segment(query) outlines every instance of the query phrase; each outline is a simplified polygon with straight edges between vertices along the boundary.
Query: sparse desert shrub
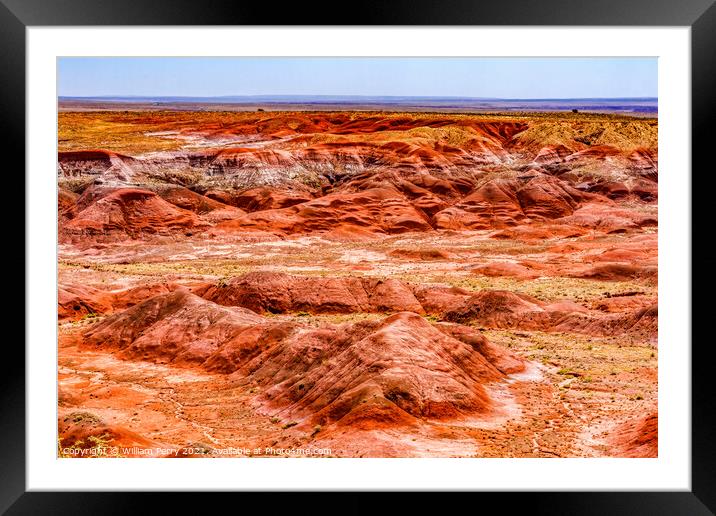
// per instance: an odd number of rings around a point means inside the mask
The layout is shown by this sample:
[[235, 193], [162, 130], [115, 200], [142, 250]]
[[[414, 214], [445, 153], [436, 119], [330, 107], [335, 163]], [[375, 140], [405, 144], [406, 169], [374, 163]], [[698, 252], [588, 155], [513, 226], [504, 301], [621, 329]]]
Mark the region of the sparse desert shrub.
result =
[[58, 186], [65, 189], [75, 193], [80, 194], [84, 192], [84, 190], [94, 183], [95, 179], [95, 176], [81, 176], [79, 177], [67, 178], [63, 178], [58, 180]]
[[94, 414], [87, 412], [74, 412], [70, 414], [64, 419], [71, 421], [76, 424], [82, 423], [97, 424], [102, 424], [102, 420]]

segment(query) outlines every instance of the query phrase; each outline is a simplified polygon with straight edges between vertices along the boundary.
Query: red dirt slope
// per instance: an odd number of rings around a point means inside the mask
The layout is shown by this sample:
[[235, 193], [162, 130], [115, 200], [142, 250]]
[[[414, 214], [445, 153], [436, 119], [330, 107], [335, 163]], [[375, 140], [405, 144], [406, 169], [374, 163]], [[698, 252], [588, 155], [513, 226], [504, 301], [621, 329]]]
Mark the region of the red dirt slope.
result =
[[615, 455], [621, 457], [658, 457], [658, 416], [655, 412], [643, 417], [628, 421], [617, 427], [613, 432], [609, 440], [611, 445], [615, 447], [616, 451]]

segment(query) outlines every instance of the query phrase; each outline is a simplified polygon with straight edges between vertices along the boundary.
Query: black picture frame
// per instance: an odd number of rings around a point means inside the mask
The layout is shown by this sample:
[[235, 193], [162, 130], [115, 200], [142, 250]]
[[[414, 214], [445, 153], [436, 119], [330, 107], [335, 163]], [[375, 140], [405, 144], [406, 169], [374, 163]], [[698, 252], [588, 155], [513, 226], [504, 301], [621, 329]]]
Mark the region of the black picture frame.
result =
[[[107, 0], [0, 0], [0, 112], [3, 119], [4, 144], [19, 160], [16, 170], [24, 170], [24, 152], [25, 122], [25, 29], [30, 26], [141, 25], [371, 25], [649, 26], [691, 26], [692, 116], [692, 278], [699, 278], [692, 286], [692, 490], [688, 492], [582, 492], [478, 493], [454, 495], [450, 505], [492, 502], [509, 509], [524, 507], [534, 514], [713, 514], [716, 510], [716, 437], [713, 420], [716, 407], [712, 380], [714, 363], [713, 344], [706, 327], [712, 308], [705, 295], [712, 290], [715, 258], [710, 257], [709, 227], [715, 174], [707, 166], [716, 101], [716, 7], [713, 0], [617, 0], [587, 1], [567, 0], [433, 1], [429, 0], [365, 1], [343, 9], [338, 2], [298, 2], [291, 4], [221, 0], [154, 0], [150, 2]], [[204, 496], [190, 493], [135, 493], [25, 492], [25, 353], [15, 340], [6, 339], [3, 348], [6, 366], [1, 377], [0, 448], [0, 514], [112, 514], [139, 513], [152, 510], [152, 502], [160, 501], [163, 512], [201, 514], [238, 495], [213, 493], [210, 506]], [[383, 505], [379, 493], [352, 493], [342, 499], [340, 512], [365, 513]], [[304, 500], [308, 493], [279, 494], [270, 494], [270, 512], [310, 510], [317, 503]], [[401, 502], [401, 513], [427, 507], [424, 493], [415, 493]], [[18, 223], [5, 231], [17, 234], [18, 245], [11, 261], [25, 263], [24, 237]], [[241, 494], [241, 508], [267, 503], [267, 494]], [[24, 200], [25, 188], [23, 183], [14, 185], [13, 196]]]

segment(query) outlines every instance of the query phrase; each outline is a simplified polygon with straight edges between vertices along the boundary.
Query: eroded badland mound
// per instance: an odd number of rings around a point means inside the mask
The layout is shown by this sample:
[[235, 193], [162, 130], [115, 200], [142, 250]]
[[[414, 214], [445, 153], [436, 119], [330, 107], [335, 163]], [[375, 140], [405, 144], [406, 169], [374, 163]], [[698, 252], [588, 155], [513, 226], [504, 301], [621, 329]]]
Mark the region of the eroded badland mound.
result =
[[111, 316], [84, 332], [82, 346], [92, 349], [113, 350], [119, 357], [180, 365], [192, 365], [254, 381], [266, 389], [265, 397], [272, 403], [320, 424], [359, 419], [361, 414], [380, 414], [380, 420], [402, 424], [413, 417], [442, 418], [487, 411], [491, 403], [483, 385], [504, 377], [505, 363], [511, 373], [523, 369], [520, 361], [506, 350], [491, 349], [491, 353], [484, 355], [479, 350], [488, 345], [483, 336], [474, 342], [439, 330], [414, 312], [400, 312], [380, 320], [312, 328], [289, 322], [275, 322], [242, 308], [224, 307], [198, 297], [187, 290], [178, 291], [153, 297], [123, 312]]

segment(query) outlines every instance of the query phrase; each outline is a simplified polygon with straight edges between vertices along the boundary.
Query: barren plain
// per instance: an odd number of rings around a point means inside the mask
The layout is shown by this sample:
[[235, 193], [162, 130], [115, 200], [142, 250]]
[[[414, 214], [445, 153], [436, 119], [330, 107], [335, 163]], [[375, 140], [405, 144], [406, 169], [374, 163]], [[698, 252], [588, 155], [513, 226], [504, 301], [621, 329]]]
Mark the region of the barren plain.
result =
[[658, 159], [656, 118], [581, 113], [460, 113], [152, 111], [63, 111], [58, 114], [58, 452], [59, 456], [182, 457], [652, 457], [657, 455], [657, 311]]

